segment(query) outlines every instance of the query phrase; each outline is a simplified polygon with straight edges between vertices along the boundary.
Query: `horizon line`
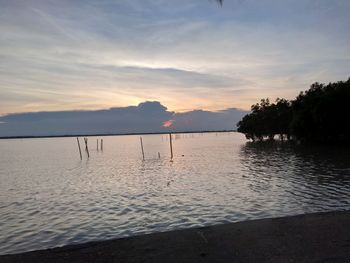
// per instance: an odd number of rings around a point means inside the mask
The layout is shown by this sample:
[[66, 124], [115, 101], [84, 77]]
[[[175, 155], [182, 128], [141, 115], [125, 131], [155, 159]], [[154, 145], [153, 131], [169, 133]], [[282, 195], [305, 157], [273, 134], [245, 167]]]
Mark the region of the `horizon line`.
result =
[[184, 134], [205, 133], [218, 133], [233, 132], [237, 132], [236, 128], [229, 130], [207, 130], [199, 131], [201, 130], [191, 131], [180, 131], [158, 132], [149, 132], [141, 133], [143, 132], [125, 133], [112, 133], [90, 134], [76, 134], [54, 135], [42, 135], [34, 136], [36, 135], [22, 136], [0, 136], [0, 140], [13, 139], [29, 139], [50, 138], [60, 138], [89, 137], [104, 136], [102, 137], [115, 136], [120, 136], [141, 135], [150, 135], [171, 134]]

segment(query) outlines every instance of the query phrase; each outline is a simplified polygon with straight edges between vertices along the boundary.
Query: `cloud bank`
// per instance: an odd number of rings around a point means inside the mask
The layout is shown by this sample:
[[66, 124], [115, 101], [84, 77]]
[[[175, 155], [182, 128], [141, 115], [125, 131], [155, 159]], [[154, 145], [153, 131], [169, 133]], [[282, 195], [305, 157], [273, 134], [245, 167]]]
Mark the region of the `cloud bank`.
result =
[[84, 111], [67, 111], [27, 113], [11, 114], [0, 117], [0, 137], [27, 136], [47, 136], [103, 134], [147, 133], [158, 132], [203, 131], [231, 130], [236, 128], [236, 123], [248, 112], [241, 110], [232, 108], [216, 112], [199, 110], [178, 113], [170, 111], [158, 101], [147, 101], [135, 106], [112, 108], [106, 110]]

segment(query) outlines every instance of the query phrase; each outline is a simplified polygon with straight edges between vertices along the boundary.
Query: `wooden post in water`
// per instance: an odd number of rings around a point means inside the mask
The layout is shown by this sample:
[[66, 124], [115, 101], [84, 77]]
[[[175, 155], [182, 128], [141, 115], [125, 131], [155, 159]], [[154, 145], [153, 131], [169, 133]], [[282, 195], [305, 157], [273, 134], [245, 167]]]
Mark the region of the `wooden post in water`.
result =
[[99, 140], [97, 138], [97, 152], [99, 149], [99, 143], [98, 142]]
[[82, 156], [80, 144], [78, 137], [76, 138], [77, 140], [78, 145], [80, 156], [81, 161], [82, 160]]
[[158, 152], [158, 159], [160, 159], [160, 152]]
[[103, 139], [101, 139], [101, 151], [103, 151]]
[[173, 153], [172, 142], [172, 135], [173, 134], [169, 133], [170, 145], [171, 159], [172, 161], [173, 157]]
[[88, 146], [87, 142], [88, 144], [88, 138], [84, 138], [86, 148], [85, 149], [87, 153], [89, 159], [89, 153]]
[[143, 162], [145, 160], [144, 151], [142, 137], [140, 137], [141, 149], [142, 150]]

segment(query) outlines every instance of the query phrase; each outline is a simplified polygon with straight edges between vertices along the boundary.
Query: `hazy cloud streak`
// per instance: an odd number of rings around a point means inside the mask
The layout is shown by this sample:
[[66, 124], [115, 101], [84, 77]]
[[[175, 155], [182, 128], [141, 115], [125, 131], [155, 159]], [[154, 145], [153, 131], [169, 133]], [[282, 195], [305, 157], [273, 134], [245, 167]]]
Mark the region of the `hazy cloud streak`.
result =
[[304, 90], [314, 81], [329, 82], [348, 78], [350, 62], [349, 1], [341, 0], [331, 1], [284, 1], [270, 0], [262, 2], [246, 0], [226, 1], [222, 9], [209, 1], [152, 1], [133, 0], [127, 1], [14, 1], [3, 1], [0, 12], [0, 29], [2, 33], [0, 40], [0, 114], [30, 111], [104, 108], [114, 105], [125, 106], [147, 100], [161, 100], [173, 110], [188, 110], [198, 108], [216, 110], [233, 106], [246, 109], [262, 97], [294, 97], [300, 90]]

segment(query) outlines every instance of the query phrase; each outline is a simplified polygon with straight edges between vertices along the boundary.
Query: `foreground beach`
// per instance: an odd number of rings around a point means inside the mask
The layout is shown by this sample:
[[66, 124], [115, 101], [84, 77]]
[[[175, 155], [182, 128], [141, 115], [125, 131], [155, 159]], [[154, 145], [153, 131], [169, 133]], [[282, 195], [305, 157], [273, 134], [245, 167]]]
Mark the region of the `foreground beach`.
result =
[[0, 256], [0, 262], [6, 263], [19, 262], [140, 262], [347, 262], [350, 257], [350, 211], [341, 211], [339, 212], [319, 213], [280, 218], [256, 220], [229, 224], [159, 233], [98, 242], [94, 242], [20, 254]]

